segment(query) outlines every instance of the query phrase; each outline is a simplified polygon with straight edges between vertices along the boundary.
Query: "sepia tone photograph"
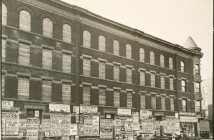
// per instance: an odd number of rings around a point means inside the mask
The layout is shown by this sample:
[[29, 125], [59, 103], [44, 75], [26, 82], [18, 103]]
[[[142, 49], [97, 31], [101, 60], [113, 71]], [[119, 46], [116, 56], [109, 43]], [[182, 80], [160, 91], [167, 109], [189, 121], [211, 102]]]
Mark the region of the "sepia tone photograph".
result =
[[5, 140], [209, 140], [213, 139], [213, 36], [214, 31], [213, 22], [213, 0], [102, 0], [1, 0], [1, 67], [1, 78], [0, 82], [1, 92], [1, 135], [0, 139]]

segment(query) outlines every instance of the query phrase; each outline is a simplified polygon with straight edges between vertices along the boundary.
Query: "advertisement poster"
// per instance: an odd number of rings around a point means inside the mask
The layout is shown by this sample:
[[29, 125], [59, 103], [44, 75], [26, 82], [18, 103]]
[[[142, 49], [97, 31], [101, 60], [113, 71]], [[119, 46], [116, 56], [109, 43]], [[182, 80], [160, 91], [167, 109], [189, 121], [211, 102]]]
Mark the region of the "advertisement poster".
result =
[[62, 136], [69, 136], [70, 134], [70, 129], [71, 119], [71, 115], [69, 114], [61, 114], [61, 130]]
[[126, 122], [125, 128], [126, 134], [132, 134], [133, 132], [133, 122], [132, 118], [128, 118], [127, 117]]
[[133, 130], [135, 131], [139, 130], [139, 113], [138, 112], [134, 112], [132, 115], [133, 123]]
[[70, 124], [70, 135], [77, 135], [78, 132], [77, 128], [77, 124]]
[[93, 118], [92, 129], [92, 133], [94, 136], [98, 136], [99, 134], [99, 116], [97, 115], [98, 116], [94, 115]]
[[85, 114], [96, 114], [98, 111], [98, 107], [94, 106], [80, 106], [80, 113]]
[[51, 130], [50, 125], [50, 119], [43, 119], [42, 122], [42, 131], [45, 136], [50, 136], [50, 128]]
[[100, 119], [100, 138], [112, 139], [113, 137], [113, 120], [111, 119]]
[[5, 131], [6, 127], [5, 129], [6, 122], [5, 124], [6, 118], [6, 117], [4, 113], [5, 112], [2, 112], [2, 116], [1, 119], [2, 117], [1, 126], [1, 135], [5, 135], [6, 133]]
[[5, 122], [5, 124], [2, 129], [4, 135], [5, 132], [5, 135], [11, 136], [18, 135], [18, 131], [19, 123], [18, 124], [19, 120], [19, 117], [18, 112], [2, 112], [3, 125]]
[[116, 119], [114, 120], [115, 124], [114, 131], [115, 129], [115, 134], [120, 134], [121, 132], [120, 133], [121, 129], [120, 131], [121, 127], [121, 123], [120, 119]]
[[61, 122], [60, 124], [61, 120], [61, 116], [62, 117], [61, 113], [50, 113], [50, 125], [51, 127], [50, 136], [61, 136]]
[[146, 110], [140, 110], [140, 119], [145, 120], [146, 119], [150, 119], [148, 118], [152, 117], [152, 111]]
[[11, 110], [13, 108], [14, 104], [14, 102], [12, 101], [2, 100], [2, 110]]
[[19, 119], [19, 136], [21, 137], [26, 136], [26, 129], [27, 131], [26, 127], [27, 119]]
[[124, 117], [122, 120], [121, 118], [120, 125], [120, 132], [121, 134], [125, 134], [126, 130], [125, 132], [126, 119]]
[[52, 112], [65, 112], [70, 113], [70, 105], [60, 104], [56, 104], [50, 103], [49, 106], [49, 111]]
[[26, 133], [26, 137], [30, 139], [31, 140], [37, 140], [38, 138], [39, 125], [39, 121], [38, 118], [27, 118], [26, 129], [27, 127]]

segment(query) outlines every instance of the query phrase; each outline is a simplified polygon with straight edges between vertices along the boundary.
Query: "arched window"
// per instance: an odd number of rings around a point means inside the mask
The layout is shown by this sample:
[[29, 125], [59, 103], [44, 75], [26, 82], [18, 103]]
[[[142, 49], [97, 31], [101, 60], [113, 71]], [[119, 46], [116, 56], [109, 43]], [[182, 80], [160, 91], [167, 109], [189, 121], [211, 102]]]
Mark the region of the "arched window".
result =
[[140, 48], [140, 52], [139, 50], [140, 54], [140, 57], [139, 55], [140, 61], [144, 62], [145, 56], [145, 52], [143, 48]]
[[181, 61], [181, 72], [185, 72], [185, 65], [184, 61]]
[[199, 74], [200, 71], [199, 64], [196, 64], [195, 67], [195, 74]]
[[173, 60], [170, 56], [169, 61], [169, 69], [173, 69]]
[[131, 50], [131, 46], [132, 45], [128, 44], [126, 46], [126, 57], [130, 59], [132, 58], [132, 54], [131, 56], [132, 52]]
[[163, 67], [164, 67], [164, 56], [162, 55], [160, 55], [160, 66]]
[[26, 31], [31, 31], [31, 16], [29, 12], [25, 10], [21, 10], [23, 11], [20, 11], [20, 13], [19, 17], [20, 15], [19, 20], [19, 28]]
[[91, 47], [91, 35], [89, 31], [85, 30], [83, 33], [83, 46], [86, 47]]
[[51, 19], [49, 18], [44, 18], [43, 21], [43, 35], [48, 37], [52, 37], [53, 33], [53, 23]]
[[66, 24], [63, 24], [63, 41], [70, 43], [71, 43], [72, 31], [70, 25]]
[[2, 25], [7, 25], [7, 8], [5, 4], [3, 2], [2, 4]]
[[119, 42], [116, 40], [114, 40], [113, 43], [113, 54], [115, 55], [119, 55]]
[[104, 36], [100, 35], [99, 38], [99, 50], [101, 51], [105, 51], [106, 49], [106, 41]]
[[155, 64], [155, 60], [154, 53], [152, 50], [150, 53], [150, 64], [154, 65]]

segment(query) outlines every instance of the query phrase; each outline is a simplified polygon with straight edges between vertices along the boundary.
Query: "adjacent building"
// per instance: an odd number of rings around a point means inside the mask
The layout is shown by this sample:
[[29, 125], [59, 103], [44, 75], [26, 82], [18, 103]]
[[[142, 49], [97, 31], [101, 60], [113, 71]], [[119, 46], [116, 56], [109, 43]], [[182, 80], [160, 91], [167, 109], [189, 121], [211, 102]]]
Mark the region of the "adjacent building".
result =
[[[68, 128], [70, 124], [83, 124], [82, 118], [87, 120], [86, 115], [92, 116], [92, 120], [98, 120], [93, 127], [98, 129], [93, 129], [94, 136], [99, 137], [121, 138], [119, 133], [114, 132], [105, 135], [100, 125], [99, 129], [99, 122], [112, 120], [112, 127], [116, 120], [122, 121], [125, 118], [130, 118], [135, 112], [140, 113], [143, 109], [151, 112], [152, 120], [157, 121], [163, 121], [171, 117], [178, 117], [180, 124], [180, 132], [182, 136], [197, 136], [199, 131], [198, 120], [201, 115], [201, 103], [202, 99], [201, 92], [200, 60], [203, 55], [200, 49], [190, 36], [184, 46], [171, 43], [148, 34], [102, 17], [79, 7], [56, 0], [51, 0], [47, 1], [41, 0], [15, 0], [11, 1], [3, 0], [2, 3], [2, 96], [3, 104], [2, 112], [5, 116], [3, 118], [3, 138], [20, 135], [23, 136], [41, 137], [40, 132], [25, 130], [27, 128], [36, 129], [27, 122], [37, 125], [43, 125], [37, 129], [39, 130], [43, 128], [50, 131], [46, 136], [69, 136]], [[26, 128], [7, 127], [8, 115], [15, 120], [13, 124], [18, 120], [27, 126]], [[50, 124], [47, 120], [52, 121], [51, 126], [46, 128], [44, 124]], [[86, 137], [91, 134], [82, 134], [79, 136]], [[57, 117], [63, 118], [61, 122], [57, 121]], [[56, 126], [61, 126], [60, 132]], [[134, 135], [132, 131], [130, 136]]]

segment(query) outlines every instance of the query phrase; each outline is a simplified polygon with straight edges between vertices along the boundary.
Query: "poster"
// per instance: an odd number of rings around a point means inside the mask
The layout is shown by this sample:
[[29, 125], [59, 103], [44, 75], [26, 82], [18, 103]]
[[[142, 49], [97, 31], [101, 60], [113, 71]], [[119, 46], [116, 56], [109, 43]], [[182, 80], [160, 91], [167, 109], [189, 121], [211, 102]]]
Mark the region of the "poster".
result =
[[70, 124], [70, 135], [77, 135], [78, 132], [77, 128], [77, 124]]
[[150, 119], [148, 118], [152, 117], [152, 111], [146, 110], [140, 110], [140, 119], [145, 120], [146, 119]]
[[49, 106], [49, 111], [52, 112], [65, 112], [70, 113], [70, 105], [60, 104], [56, 104], [50, 103]]
[[70, 134], [70, 129], [71, 119], [71, 115], [69, 114], [61, 114], [61, 130], [62, 136], [69, 136]]
[[121, 120], [120, 119], [116, 119], [114, 120], [115, 128], [114, 126], [115, 134], [121, 134], [120, 130], [121, 132]]
[[133, 130], [135, 131], [139, 130], [139, 113], [138, 112], [134, 112], [132, 115], [133, 123]]
[[50, 136], [61, 136], [61, 122], [60, 124], [61, 120], [61, 116], [62, 118], [61, 113], [50, 113], [50, 125], [51, 129], [50, 132]]
[[27, 119], [19, 119], [19, 136], [22, 137], [26, 136], [26, 132], [27, 128], [26, 127]]
[[100, 119], [100, 138], [111, 139], [113, 138], [113, 120], [111, 119]]
[[14, 104], [14, 102], [12, 101], [2, 100], [2, 110], [11, 110], [13, 108]]
[[93, 119], [92, 126], [92, 133], [94, 136], [98, 136], [99, 134], [99, 116], [98, 115], [94, 115], [92, 121]]
[[43, 119], [42, 122], [42, 131], [45, 136], [50, 136], [50, 128], [51, 130], [50, 125], [50, 119]]
[[26, 133], [26, 137], [30, 139], [31, 140], [37, 140], [38, 138], [39, 125], [39, 121], [38, 118], [27, 118], [26, 129], [27, 127]]
[[98, 111], [98, 107], [94, 106], [80, 106], [80, 113], [85, 114], [96, 114]]
[[133, 120], [130, 116], [130, 118], [126, 118], [126, 122], [125, 129], [126, 134], [132, 134], [133, 132]]

